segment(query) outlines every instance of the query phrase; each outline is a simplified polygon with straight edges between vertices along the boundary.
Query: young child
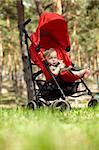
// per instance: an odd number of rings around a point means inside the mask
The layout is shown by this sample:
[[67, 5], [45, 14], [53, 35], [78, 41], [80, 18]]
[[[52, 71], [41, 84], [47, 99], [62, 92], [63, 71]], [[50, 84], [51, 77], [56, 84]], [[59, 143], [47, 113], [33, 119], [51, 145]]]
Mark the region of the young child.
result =
[[63, 61], [58, 59], [57, 56], [57, 55], [56, 51], [52, 48], [50, 48], [50, 49], [45, 51], [43, 57], [44, 55], [44, 57], [47, 61], [49, 65], [49, 67], [51, 71], [54, 75], [57, 75], [63, 71], [67, 70], [68, 71], [77, 76], [81, 78], [84, 77], [84, 78], [88, 78], [88, 77], [90, 74], [90, 70], [88, 69], [83, 69], [79, 71], [72, 71], [73, 66], [72, 68], [72, 66], [66, 67], [66, 66], [63, 62]]

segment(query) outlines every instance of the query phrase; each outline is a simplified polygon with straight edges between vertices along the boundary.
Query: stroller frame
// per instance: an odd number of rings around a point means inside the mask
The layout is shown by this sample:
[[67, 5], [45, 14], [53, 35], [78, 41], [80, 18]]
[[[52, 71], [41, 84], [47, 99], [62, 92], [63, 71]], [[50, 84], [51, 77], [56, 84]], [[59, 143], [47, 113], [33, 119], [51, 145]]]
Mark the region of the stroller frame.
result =
[[[48, 101], [43, 101], [39, 99], [42, 98], [40, 94], [41, 92], [41, 90], [36, 90], [36, 80], [37, 82], [36, 78], [38, 75], [42, 73], [41, 69], [40, 71], [37, 72], [32, 74], [32, 78], [33, 84], [35, 88], [34, 87], [35, 92], [34, 90], [34, 95], [36, 98], [36, 102], [35, 100], [31, 101], [28, 101], [27, 107], [30, 108], [35, 109], [37, 107], [44, 106], [44, 105], [48, 106], [51, 104], [47, 103], [46, 102]], [[61, 100], [61, 104], [59, 99], [58, 100], [55, 104], [55, 101], [53, 104], [55, 105], [52, 105], [52, 107], [59, 107], [59, 105], [63, 105], [61, 107], [61, 111], [63, 106], [64, 108], [63, 104], [64, 102], [66, 106], [65, 107], [66, 110], [67, 108], [71, 109], [71, 107], [67, 99], [66, 99], [66, 95], [63, 90], [60, 86], [58, 82], [53, 74], [50, 70], [47, 62], [45, 60], [45, 66], [47, 70], [51, 76], [53, 81], [54, 81], [54, 83], [59, 91], [60, 91], [61, 97], [60, 95]], [[76, 92], [72, 94], [83, 92], [83, 93], [76, 96], [72, 95], [67, 95], [67, 96], [76, 97], [77, 97], [88, 94], [89, 95], [91, 96], [91, 100], [88, 103], [88, 107], [92, 107], [97, 105], [98, 101], [94, 98], [93, 94], [86, 84], [82, 78], [81, 77], [79, 82], [77, 82], [78, 84], [82, 83], [84, 85], [85, 89], [85, 90], [80, 91], [76, 91]], [[25, 35], [25, 41], [26, 41], [25, 43], [27, 48], [29, 60], [30, 62], [30, 66], [32, 69], [32, 64], [30, 59], [30, 55], [28, 49], [28, 41], [29, 39], [31, 43], [33, 43], [29, 36], [27, 31], [25, 27], [26, 27], [26, 25], [32, 20], [30, 19], [29, 19], [25, 21], [23, 25], [23, 31]], [[36, 50], [39, 51], [40, 47], [40, 46], [39, 44]], [[44, 86], [43, 84], [42, 89], [43, 91]], [[60, 104], [57, 104], [58, 101]]]

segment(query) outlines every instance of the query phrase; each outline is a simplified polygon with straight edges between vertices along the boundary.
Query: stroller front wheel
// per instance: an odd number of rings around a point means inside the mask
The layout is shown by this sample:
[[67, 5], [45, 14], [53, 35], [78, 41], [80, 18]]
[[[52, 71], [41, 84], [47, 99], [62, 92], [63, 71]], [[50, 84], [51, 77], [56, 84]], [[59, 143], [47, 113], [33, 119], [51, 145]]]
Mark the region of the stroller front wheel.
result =
[[62, 111], [65, 110], [70, 110], [71, 108], [70, 103], [68, 101], [60, 100], [56, 100], [51, 104], [51, 108], [54, 109]]
[[47, 105], [45, 105], [45, 101], [43, 100], [38, 100], [37, 103], [37, 107], [39, 108], [43, 108]]

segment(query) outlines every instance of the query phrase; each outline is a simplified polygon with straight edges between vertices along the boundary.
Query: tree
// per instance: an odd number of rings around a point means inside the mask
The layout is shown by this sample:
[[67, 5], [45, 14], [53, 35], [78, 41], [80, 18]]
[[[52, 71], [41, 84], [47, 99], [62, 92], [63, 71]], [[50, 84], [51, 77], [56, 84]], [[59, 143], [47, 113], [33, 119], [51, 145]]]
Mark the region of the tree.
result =
[[24, 74], [24, 78], [26, 82], [27, 87], [28, 101], [36, 100], [35, 94], [35, 90], [33, 89], [35, 89], [32, 79], [32, 71], [30, 65], [29, 56], [27, 51], [28, 45], [25, 45], [27, 41], [24, 40], [24, 36], [25, 36], [23, 33], [23, 28], [24, 30], [23, 26], [24, 20], [24, 10], [23, 1], [21, 0], [17, 0], [17, 4], [18, 20], [18, 24], [20, 36], [20, 41], [22, 56], [23, 60]]
[[41, 0], [34, 0], [35, 2], [37, 12], [39, 15], [39, 17], [44, 10], [42, 6]]
[[1, 30], [0, 33], [0, 93], [1, 95], [2, 83], [2, 76], [3, 64], [3, 50], [2, 41]]
[[61, 15], [62, 13], [62, 0], [53, 0], [54, 6], [54, 11], [59, 14]]

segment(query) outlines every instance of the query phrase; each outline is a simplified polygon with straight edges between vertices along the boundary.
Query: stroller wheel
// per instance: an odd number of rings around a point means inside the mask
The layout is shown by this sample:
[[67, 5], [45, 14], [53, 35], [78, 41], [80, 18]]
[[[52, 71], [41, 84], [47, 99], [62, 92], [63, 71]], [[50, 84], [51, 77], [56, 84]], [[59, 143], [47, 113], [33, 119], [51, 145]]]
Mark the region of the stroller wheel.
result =
[[93, 98], [93, 99], [90, 100], [88, 104], [88, 107], [94, 107], [98, 105], [98, 100]]
[[37, 107], [37, 105], [35, 101], [31, 101], [27, 104], [27, 108], [35, 110]]
[[60, 110], [61, 111], [66, 110], [70, 110], [71, 108], [71, 107], [68, 101], [61, 100], [58, 100], [54, 101], [51, 105], [52, 109]]
[[46, 106], [44, 101], [42, 100], [38, 100], [37, 103], [37, 107], [40, 108], [44, 108]]

